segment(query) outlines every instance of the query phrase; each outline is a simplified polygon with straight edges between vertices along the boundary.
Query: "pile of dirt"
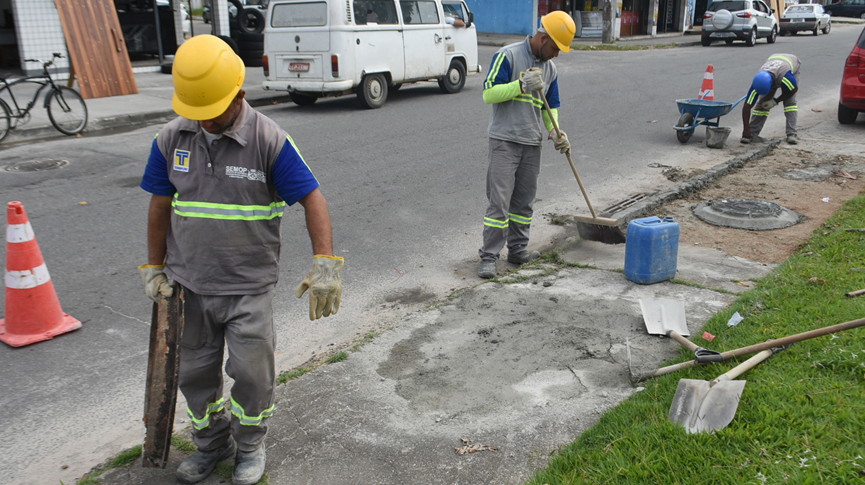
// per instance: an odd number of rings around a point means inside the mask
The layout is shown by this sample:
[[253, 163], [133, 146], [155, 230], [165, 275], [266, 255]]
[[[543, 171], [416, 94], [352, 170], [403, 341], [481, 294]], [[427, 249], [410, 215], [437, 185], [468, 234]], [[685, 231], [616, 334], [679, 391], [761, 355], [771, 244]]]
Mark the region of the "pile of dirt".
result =
[[[653, 212], [660, 216], [671, 216], [681, 225], [680, 243], [715, 248], [728, 254], [764, 263], [779, 263], [785, 259], [848, 200], [859, 194], [865, 186], [865, 159], [861, 157], [805, 150], [783, 143], [766, 157], [748, 163], [740, 169], [721, 178], [702, 190], [658, 208]], [[701, 202], [726, 199], [756, 199], [772, 202], [805, 215], [808, 220], [787, 228], [767, 231], [754, 231], [728, 228], [709, 224], [695, 217], [692, 208]], [[682, 169], [665, 172], [666, 176], [672, 180], [688, 179], [700, 172], [682, 174]]]

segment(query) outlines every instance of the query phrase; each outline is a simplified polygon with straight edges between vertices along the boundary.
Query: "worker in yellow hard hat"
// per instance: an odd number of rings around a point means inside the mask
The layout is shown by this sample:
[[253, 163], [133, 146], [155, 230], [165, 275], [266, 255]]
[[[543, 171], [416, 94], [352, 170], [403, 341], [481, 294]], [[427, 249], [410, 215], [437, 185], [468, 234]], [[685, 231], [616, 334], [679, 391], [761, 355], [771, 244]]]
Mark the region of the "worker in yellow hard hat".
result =
[[552, 60], [561, 52], [569, 52], [576, 30], [574, 20], [565, 12], [555, 11], [541, 17], [541, 26], [535, 35], [529, 36], [522, 42], [503, 47], [494, 56], [484, 84], [483, 100], [493, 106], [489, 130], [489, 163], [486, 190], [489, 203], [485, 214], [483, 228], [483, 245], [479, 250], [480, 261], [478, 275], [486, 279], [495, 277], [499, 253], [507, 244], [508, 252], [507, 259], [509, 263], [520, 265], [538, 257], [541, 253], [527, 249], [540, 168], [541, 146], [544, 139], [553, 139], [556, 148], [563, 153], [570, 151], [570, 144], [564, 131], [555, 132], [551, 119], [545, 111], [542, 96], [548, 101], [553, 117], [557, 120], [560, 103], [557, 70]]
[[[256, 484], [265, 471], [266, 457], [264, 444], [268, 418], [274, 414], [275, 362], [275, 334], [272, 302], [279, 272], [280, 224], [285, 208], [297, 202], [303, 207], [314, 254], [312, 269], [295, 291], [298, 299], [308, 290], [310, 294], [309, 319], [337, 314], [341, 303], [343, 258], [334, 256], [329, 209], [316, 180], [291, 138], [273, 121], [252, 109], [244, 99], [245, 65], [224, 41], [212, 35], [199, 35], [178, 47], [173, 66], [173, 108], [180, 116], [163, 127], [154, 140], [141, 185], [151, 196], [148, 220], [148, 263], [139, 267], [147, 296], [156, 301], [160, 295], [168, 298], [182, 291], [185, 317], [178, 387], [187, 400], [193, 440], [198, 450], [183, 461], [175, 473], [180, 482], [193, 483], [206, 479], [220, 460], [234, 457], [233, 484]], [[226, 372], [234, 381], [228, 402], [223, 393], [223, 348], [227, 345], [229, 356]]]

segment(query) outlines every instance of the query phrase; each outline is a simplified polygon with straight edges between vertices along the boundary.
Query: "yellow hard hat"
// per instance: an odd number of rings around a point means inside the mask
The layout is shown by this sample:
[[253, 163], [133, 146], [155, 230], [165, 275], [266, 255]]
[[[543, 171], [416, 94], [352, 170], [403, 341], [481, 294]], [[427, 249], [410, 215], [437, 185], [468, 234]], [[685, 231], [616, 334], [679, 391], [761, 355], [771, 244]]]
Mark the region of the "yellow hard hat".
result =
[[562, 11], [555, 11], [541, 17], [541, 23], [546, 34], [551, 37], [559, 48], [561, 52], [567, 53], [570, 49], [570, 45], [575, 35], [576, 31], [574, 20], [566, 13]]
[[182, 117], [193, 120], [209, 120], [217, 117], [224, 113], [242, 86], [245, 78], [245, 65], [226, 42], [213, 35], [197, 35], [186, 41], [177, 49], [172, 69], [174, 91], [172, 106], [175, 112]]

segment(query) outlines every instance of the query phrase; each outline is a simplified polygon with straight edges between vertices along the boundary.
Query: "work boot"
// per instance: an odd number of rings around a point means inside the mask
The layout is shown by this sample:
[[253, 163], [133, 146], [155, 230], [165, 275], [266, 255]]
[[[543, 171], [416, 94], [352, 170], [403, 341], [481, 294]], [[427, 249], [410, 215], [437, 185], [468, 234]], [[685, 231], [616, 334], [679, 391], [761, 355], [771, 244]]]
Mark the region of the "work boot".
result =
[[248, 452], [240, 450], [237, 451], [232, 478], [234, 485], [254, 485], [260, 480], [264, 473], [266, 462], [266, 454], [263, 442], [256, 450]]
[[787, 143], [791, 145], [795, 145], [799, 143], [798, 135], [794, 134], [789, 134], [791, 135], [787, 135], [786, 140]]
[[748, 138], [743, 137], [739, 140], [743, 144], [758, 143], [766, 143], [766, 139], [758, 135], [752, 135], [752, 137]]
[[237, 449], [235, 441], [230, 436], [225, 444], [214, 450], [206, 451], [198, 450], [184, 460], [177, 469], [175, 474], [177, 479], [184, 483], [192, 484], [203, 480], [210, 475], [218, 462], [228, 458], [235, 454]]
[[507, 261], [512, 264], [521, 265], [540, 257], [540, 252], [536, 251], [529, 252], [526, 248], [520, 248], [513, 251], [509, 250]]
[[478, 273], [478, 277], [485, 279], [490, 279], [496, 276], [496, 259], [482, 259], [479, 266]]

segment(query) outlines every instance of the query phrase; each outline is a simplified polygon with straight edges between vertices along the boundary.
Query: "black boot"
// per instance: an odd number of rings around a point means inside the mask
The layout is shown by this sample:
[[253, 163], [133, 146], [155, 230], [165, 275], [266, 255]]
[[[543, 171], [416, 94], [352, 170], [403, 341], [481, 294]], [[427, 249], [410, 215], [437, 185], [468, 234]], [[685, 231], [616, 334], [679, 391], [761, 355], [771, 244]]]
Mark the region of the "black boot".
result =
[[260, 480], [264, 473], [266, 462], [266, 456], [264, 442], [256, 450], [248, 452], [238, 450], [236, 456], [232, 479], [234, 485], [254, 485]]
[[207, 451], [197, 450], [183, 461], [176, 471], [176, 478], [183, 483], [193, 484], [205, 479], [210, 475], [218, 462], [228, 458], [235, 454], [237, 449], [236, 444], [233, 439], [229, 436], [228, 440], [220, 447], [214, 450]]

